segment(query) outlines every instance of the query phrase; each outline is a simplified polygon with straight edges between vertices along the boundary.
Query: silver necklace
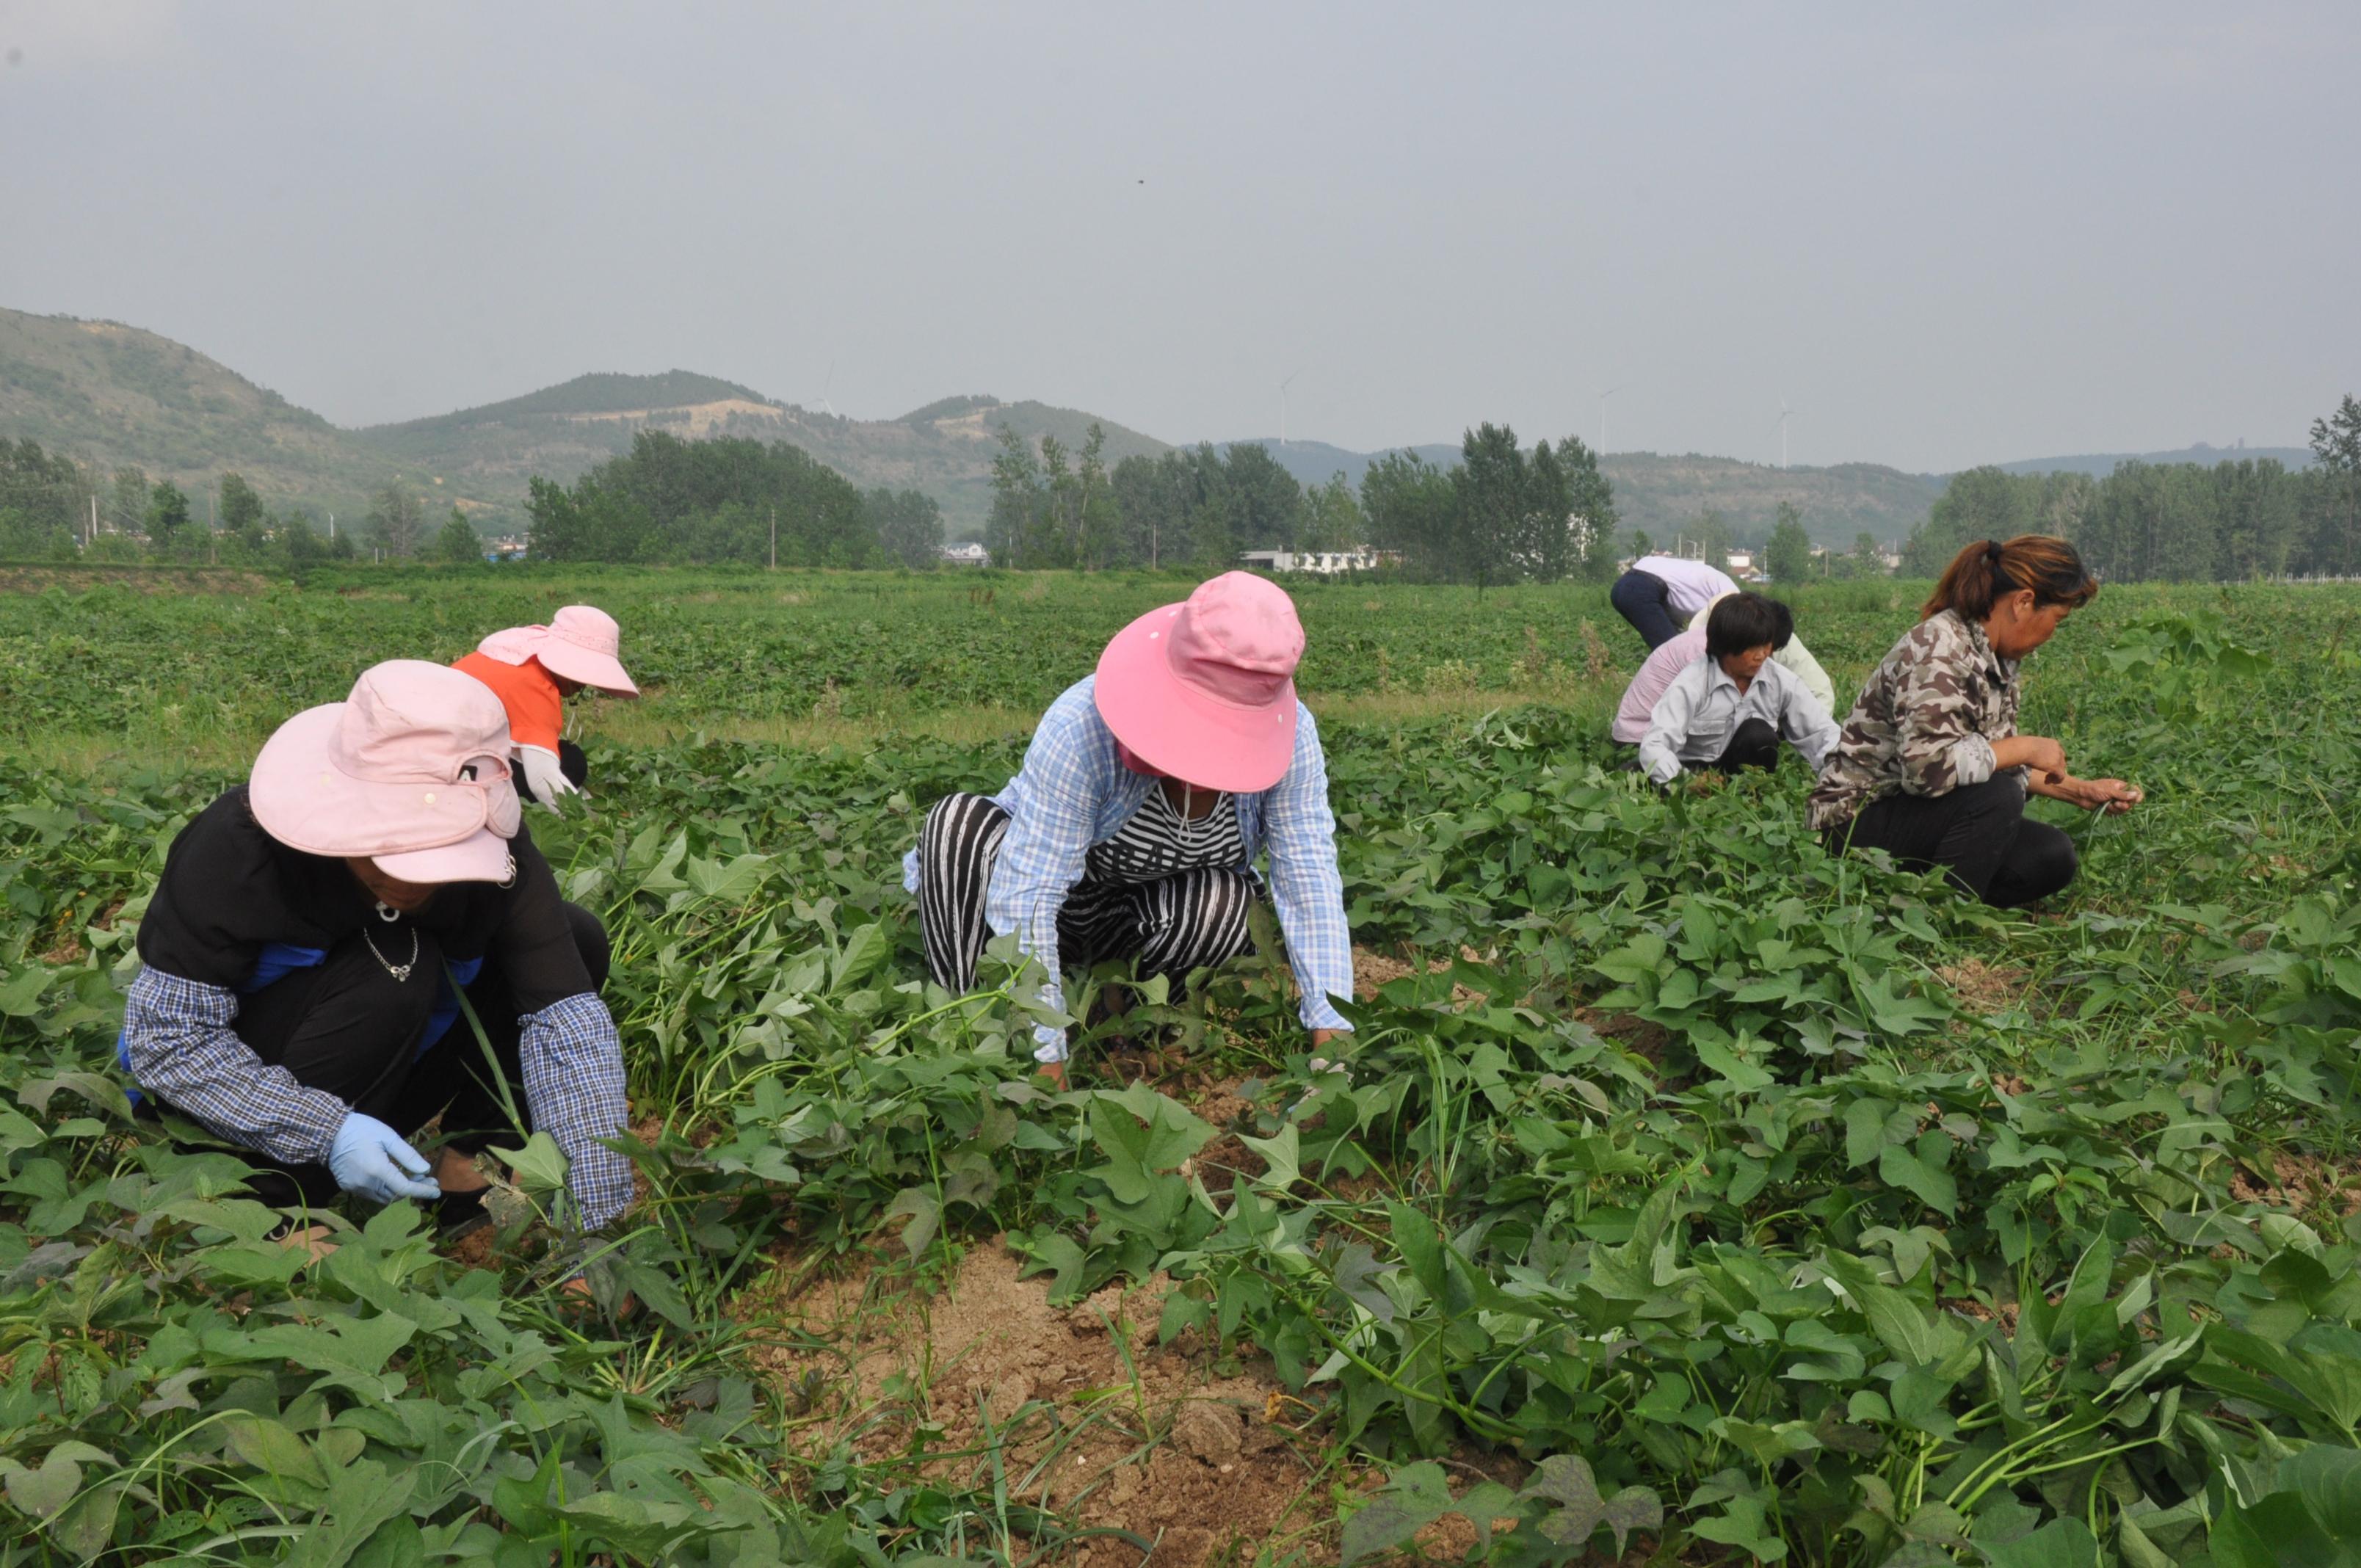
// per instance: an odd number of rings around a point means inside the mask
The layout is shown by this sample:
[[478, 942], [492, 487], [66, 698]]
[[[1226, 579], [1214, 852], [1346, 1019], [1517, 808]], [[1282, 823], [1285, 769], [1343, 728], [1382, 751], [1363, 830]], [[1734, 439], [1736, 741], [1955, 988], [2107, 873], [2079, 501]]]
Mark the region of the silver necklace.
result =
[[414, 927], [412, 930], [412, 949], [408, 961], [396, 965], [388, 960], [377, 948], [370, 934], [364, 928], [362, 935], [373, 956], [397, 983], [406, 982], [417, 961], [419, 954], [419, 938]]

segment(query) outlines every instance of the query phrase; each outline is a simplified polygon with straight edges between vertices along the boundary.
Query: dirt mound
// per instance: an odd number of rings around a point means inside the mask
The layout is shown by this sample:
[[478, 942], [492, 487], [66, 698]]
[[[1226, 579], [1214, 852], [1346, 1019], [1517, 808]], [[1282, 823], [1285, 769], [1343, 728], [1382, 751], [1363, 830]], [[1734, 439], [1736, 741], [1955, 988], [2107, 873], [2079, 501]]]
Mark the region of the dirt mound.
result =
[[997, 1463], [1013, 1503], [1047, 1510], [1082, 1530], [1122, 1531], [1079, 1539], [1061, 1559], [1091, 1568], [1137, 1568], [1146, 1543], [1148, 1568], [1181, 1568], [1213, 1561], [1251, 1561], [1265, 1543], [1282, 1540], [1307, 1561], [1334, 1561], [1333, 1505], [1315, 1480], [1320, 1442], [1295, 1430], [1314, 1413], [1287, 1394], [1261, 1356], [1223, 1360], [1192, 1331], [1165, 1348], [1155, 1342], [1167, 1280], [1104, 1290], [1071, 1309], [1049, 1305], [1047, 1277], [1018, 1279], [1019, 1259], [994, 1244], [970, 1251], [939, 1293], [884, 1278], [873, 1264], [744, 1307], [827, 1343], [828, 1352], [774, 1349], [764, 1356], [795, 1406], [810, 1411], [802, 1443], [817, 1456], [841, 1441], [872, 1462], [907, 1453], [916, 1440], [942, 1456], [920, 1461], [921, 1473], [942, 1483], [990, 1487]]
[[1980, 958], [1971, 957], [1934, 969], [1935, 977], [1952, 991], [1960, 1007], [1971, 1013], [1986, 1018], [2002, 1014], [2020, 1004], [2031, 979], [2024, 969], [1989, 963]]

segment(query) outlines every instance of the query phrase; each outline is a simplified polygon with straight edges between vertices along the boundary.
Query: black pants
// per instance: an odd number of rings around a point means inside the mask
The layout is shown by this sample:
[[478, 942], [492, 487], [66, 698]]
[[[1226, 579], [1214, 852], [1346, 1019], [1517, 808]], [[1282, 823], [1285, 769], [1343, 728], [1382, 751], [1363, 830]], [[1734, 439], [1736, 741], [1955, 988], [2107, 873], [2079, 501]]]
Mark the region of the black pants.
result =
[[[419, 930], [417, 956], [407, 981], [396, 981], [359, 935], [339, 944], [320, 966], [294, 970], [241, 1000], [233, 1030], [264, 1063], [283, 1067], [302, 1085], [324, 1091], [408, 1137], [441, 1114], [445, 1143], [471, 1154], [498, 1138], [522, 1136], [510, 1119], [502, 1091], [531, 1129], [520, 1062], [521, 1029], [513, 989], [490, 958], [465, 991], [500, 1068], [497, 1075], [463, 1013], [423, 1056], [418, 1050], [441, 989], [442, 956], [433, 936]], [[247, 1183], [257, 1198], [273, 1207], [324, 1207], [337, 1195], [338, 1186], [325, 1164], [290, 1164], [248, 1151], [256, 1174]], [[610, 959], [607, 936], [596, 915], [568, 903], [566, 913], [595, 990], [603, 986]], [[378, 951], [399, 965], [410, 959], [412, 925], [372, 928]]]
[[[1750, 718], [1736, 727], [1719, 757], [1708, 766], [1726, 774], [1745, 768], [1774, 770], [1779, 762], [1779, 732], [1763, 718]], [[1620, 755], [1620, 772], [1638, 772], [1642, 768], [1636, 743], [1616, 742], [1616, 749]]]
[[[570, 740], [560, 739], [557, 749], [561, 774], [578, 790], [586, 784], [588, 774], [587, 755], [579, 745]], [[513, 769], [513, 783], [521, 799], [529, 804], [537, 804], [537, 799], [527, 782], [522, 768]]]
[[1883, 849], [1905, 865], [1944, 867], [1958, 883], [1989, 905], [2008, 909], [2032, 904], [2068, 886], [2078, 872], [2078, 854], [2072, 840], [2059, 829], [2025, 817], [2026, 798], [2022, 784], [2011, 773], [1933, 796], [1889, 795], [1869, 805], [1849, 824], [1828, 828], [1822, 837], [1832, 853], [1850, 847]]
[[[1071, 888], [1057, 917], [1060, 964], [1082, 970], [1113, 959], [1131, 959], [1142, 976], [1163, 974], [1177, 982], [1192, 970], [1227, 961], [1246, 952], [1251, 945], [1247, 916], [1257, 891], [1253, 879], [1233, 869], [1209, 866], [1137, 884], [1084, 881]], [[984, 913], [988, 884], [1009, 820], [1007, 813], [985, 796], [959, 793], [937, 802], [928, 814], [919, 839], [921, 928], [930, 978], [955, 993], [973, 990], [976, 967], [991, 933]]]
[[1721, 755], [1712, 766], [1726, 774], [1748, 768], [1774, 770], [1780, 761], [1780, 737], [1776, 729], [1761, 718], [1749, 718], [1735, 728]]
[[1651, 652], [1679, 634], [1681, 627], [1675, 622], [1670, 606], [1671, 585], [1653, 574], [1635, 569], [1623, 573], [1610, 587], [1610, 604], [1643, 639]]

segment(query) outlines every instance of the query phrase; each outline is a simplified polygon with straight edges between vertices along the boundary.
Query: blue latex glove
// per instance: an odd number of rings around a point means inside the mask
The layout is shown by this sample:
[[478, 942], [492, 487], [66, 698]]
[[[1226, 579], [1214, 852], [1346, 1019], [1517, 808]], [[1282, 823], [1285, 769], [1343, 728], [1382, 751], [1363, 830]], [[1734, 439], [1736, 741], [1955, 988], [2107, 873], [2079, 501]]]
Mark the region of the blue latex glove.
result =
[[387, 1204], [401, 1197], [428, 1201], [441, 1195], [438, 1184], [428, 1179], [429, 1166], [393, 1129], [375, 1118], [356, 1112], [347, 1114], [335, 1137], [327, 1163], [339, 1187]]

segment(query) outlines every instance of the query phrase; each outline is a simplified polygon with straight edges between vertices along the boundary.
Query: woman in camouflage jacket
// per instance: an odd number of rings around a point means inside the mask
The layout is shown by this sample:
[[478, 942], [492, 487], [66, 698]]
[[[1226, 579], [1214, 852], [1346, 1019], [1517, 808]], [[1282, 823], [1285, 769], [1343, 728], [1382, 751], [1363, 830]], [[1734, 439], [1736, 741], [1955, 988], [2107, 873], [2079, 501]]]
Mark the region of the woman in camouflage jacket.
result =
[[2075, 846], [2062, 831], [2024, 815], [2028, 792], [2115, 814], [2129, 810], [2142, 794], [2120, 780], [2075, 778], [2059, 740], [2017, 734], [2021, 662], [2099, 589], [2072, 546], [2062, 539], [2026, 534], [2002, 543], [1986, 540], [1966, 546], [1949, 565], [1915, 627], [1893, 646], [1855, 702], [1808, 805], [1808, 823], [1834, 853], [1850, 847], [1882, 848], [1907, 865], [1941, 865], [1968, 891], [1998, 908], [2029, 905], [2067, 886], [2078, 871]]

